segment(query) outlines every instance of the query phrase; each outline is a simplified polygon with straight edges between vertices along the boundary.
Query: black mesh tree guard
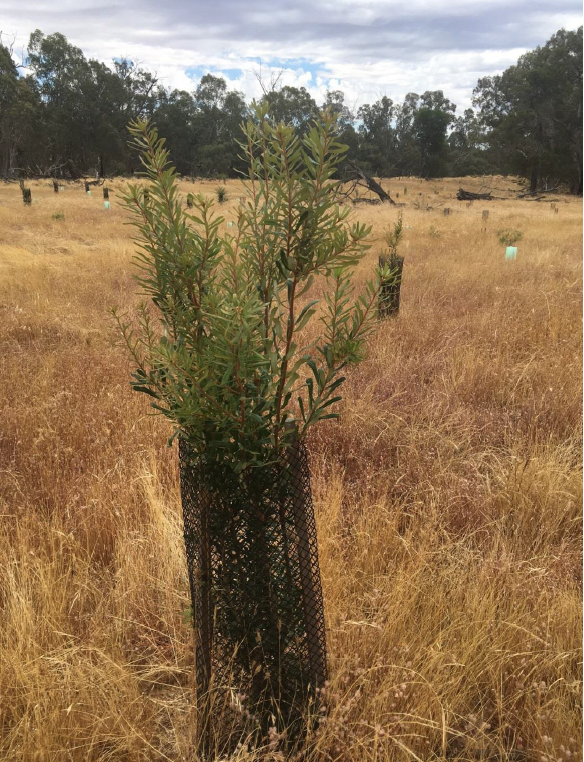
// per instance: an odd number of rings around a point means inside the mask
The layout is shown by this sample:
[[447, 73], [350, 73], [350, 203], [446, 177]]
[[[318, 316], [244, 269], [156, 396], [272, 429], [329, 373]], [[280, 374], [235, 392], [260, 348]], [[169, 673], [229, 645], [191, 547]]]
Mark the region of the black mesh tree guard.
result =
[[230, 689], [245, 695], [259, 732], [264, 733], [272, 726], [287, 730], [289, 742], [303, 738], [308, 714], [315, 709], [318, 688], [324, 684], [327, 672], [324, 613], [318, 559], [316, 531], [306, 448], [298, 442], [286, 449], [277, 463], [251, 468], [238, 475], [229, 466], [205, 462], [182, 438], [179, 443], [181, 493], [184, 521], [184, 532], [195, 629], [196, 684], [199, 703], [205, 713], [205, 697], [212, 690]]
[[380, 285], [379, 300], [379, 317], [382, 319], [397, 315], [399, 312], [401, 287], [404, 258], [392, 253], [389, 257], [379, 256], [379, 266], [381, 270], [388, 266], [390, 271], [387, 277], [382, 276]]

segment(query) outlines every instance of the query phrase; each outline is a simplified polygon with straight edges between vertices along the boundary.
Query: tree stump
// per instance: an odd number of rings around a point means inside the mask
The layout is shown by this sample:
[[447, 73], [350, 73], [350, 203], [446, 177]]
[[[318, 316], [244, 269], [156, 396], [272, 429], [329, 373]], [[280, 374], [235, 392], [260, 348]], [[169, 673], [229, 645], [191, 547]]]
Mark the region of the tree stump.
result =
[[109, 200], [109, 189], [105, 187], [103, 189], [103, 196], [104, 200]]
[[54, 193], [59, 193], [59, 186], [58, 181], [54, 180], [53, 181], [53, 187]]
[[451, 212], [451, 209], [449, 208], [444, 208], [443, 212], [444, 216], [449, 216]]
[[22, 187], [22, 193], [23, 201], [25, 205], [31, 205], [32, 203], [32, 196], [31, 189]]

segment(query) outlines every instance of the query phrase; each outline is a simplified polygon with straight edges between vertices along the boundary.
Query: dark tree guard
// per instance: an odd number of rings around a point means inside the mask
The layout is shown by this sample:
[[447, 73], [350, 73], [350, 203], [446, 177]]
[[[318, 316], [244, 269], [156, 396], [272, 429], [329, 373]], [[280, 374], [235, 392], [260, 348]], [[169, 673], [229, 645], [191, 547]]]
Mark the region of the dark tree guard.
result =
[[382, 270], [387, 264], [390, 269], [390, 273], [388, 277], [381, 280], [379, 296], [379, 317], [382, 319], [399, 314], [401, 284], [403, 271], [404, 258], [394, 254], [388, 258], [381, 256], [379, 258], [379, 266]]
[[304, 444], [297, 442], [286, 449], [277, 463], [251, 468], [238, 475], [229, 466], [203, 461], [182, 438], [179, 442], [180, 478], [186, 552], [193, 609], [197, 696], [203, 712], [203, 734], [208, 735], [210, 719], [205, 701], [211, 689], [231, 689], [247, 696], [246, 704], [262, 734], [275, 724], [279, 730], [287, 729], [288, 742], [300, 740], [307, 731], [307, 715], [315, 711], [318, 691], [327, 679], [325, 625], [314, 513], [307, 455]]

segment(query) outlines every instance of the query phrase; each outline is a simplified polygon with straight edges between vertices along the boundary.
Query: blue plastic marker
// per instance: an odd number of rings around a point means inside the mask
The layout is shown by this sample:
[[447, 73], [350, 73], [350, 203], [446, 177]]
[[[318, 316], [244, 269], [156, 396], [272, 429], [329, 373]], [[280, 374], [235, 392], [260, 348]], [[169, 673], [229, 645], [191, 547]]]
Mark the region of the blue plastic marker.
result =
[[107, 199], [105, 202], [104, 200], [104, 208], [107, 210], [111, 209], [110, 208], [110, 203]]
[[505, 255], [505, 259], [508, 261], [513, 261], [516, 259], [517, 251], [517, 247], [511, 246], [507, 246], [506, 249]]

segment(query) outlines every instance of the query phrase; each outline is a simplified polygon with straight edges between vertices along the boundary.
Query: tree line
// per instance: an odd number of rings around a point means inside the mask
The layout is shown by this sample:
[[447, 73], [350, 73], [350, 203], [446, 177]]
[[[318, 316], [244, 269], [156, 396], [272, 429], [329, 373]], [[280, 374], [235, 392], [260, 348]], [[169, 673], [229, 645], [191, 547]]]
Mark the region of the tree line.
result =
[[[562, 186], [574, 193], [582, 194], [582, 27], [575, 31], [558, 30], [546, 44], [527, 53], [500, 75], [480, 78], [473, 93], [473, 107], [456, 116], [456, 106], [439, 90], [407, 94], [400, 104], [386, 96], [352, 111], [341, 90], [328, 91], [324, 103], [318, 104], [304, 87], [266, 87], [261, 100], [268, 102], [274, 118], [293, 124], [302, 134], [321, 109], [328, 107], [335, 115], [351, 160], [365, 171], [379, 177], [408, 176], [432, 177], [486, 174], [512, 174], [525, 178], [532, 192]], [[225, 79], [209, 73], [202, 77], [193, 92], [165, 88], [154, 74], [124, 58], [113, 61], [111, 67], [87, 57], [61, 34], [44, 35], [39, 29], [30, 35], [23, 75], [10, 47], [0, 41], [0, 176], [7, 180], [27, 176], [80, 177], [90, 175], [107, 176], [132, 173], [138, 168], [127, 144], [127, 123], [138, 118], [153, 118], [166, 141], [179, 174], [203, 177], [232, 177], [242, 169], [238, 145], [241, 123], [249, 116], [250, 108], [241, 92], [228, 89]]]

